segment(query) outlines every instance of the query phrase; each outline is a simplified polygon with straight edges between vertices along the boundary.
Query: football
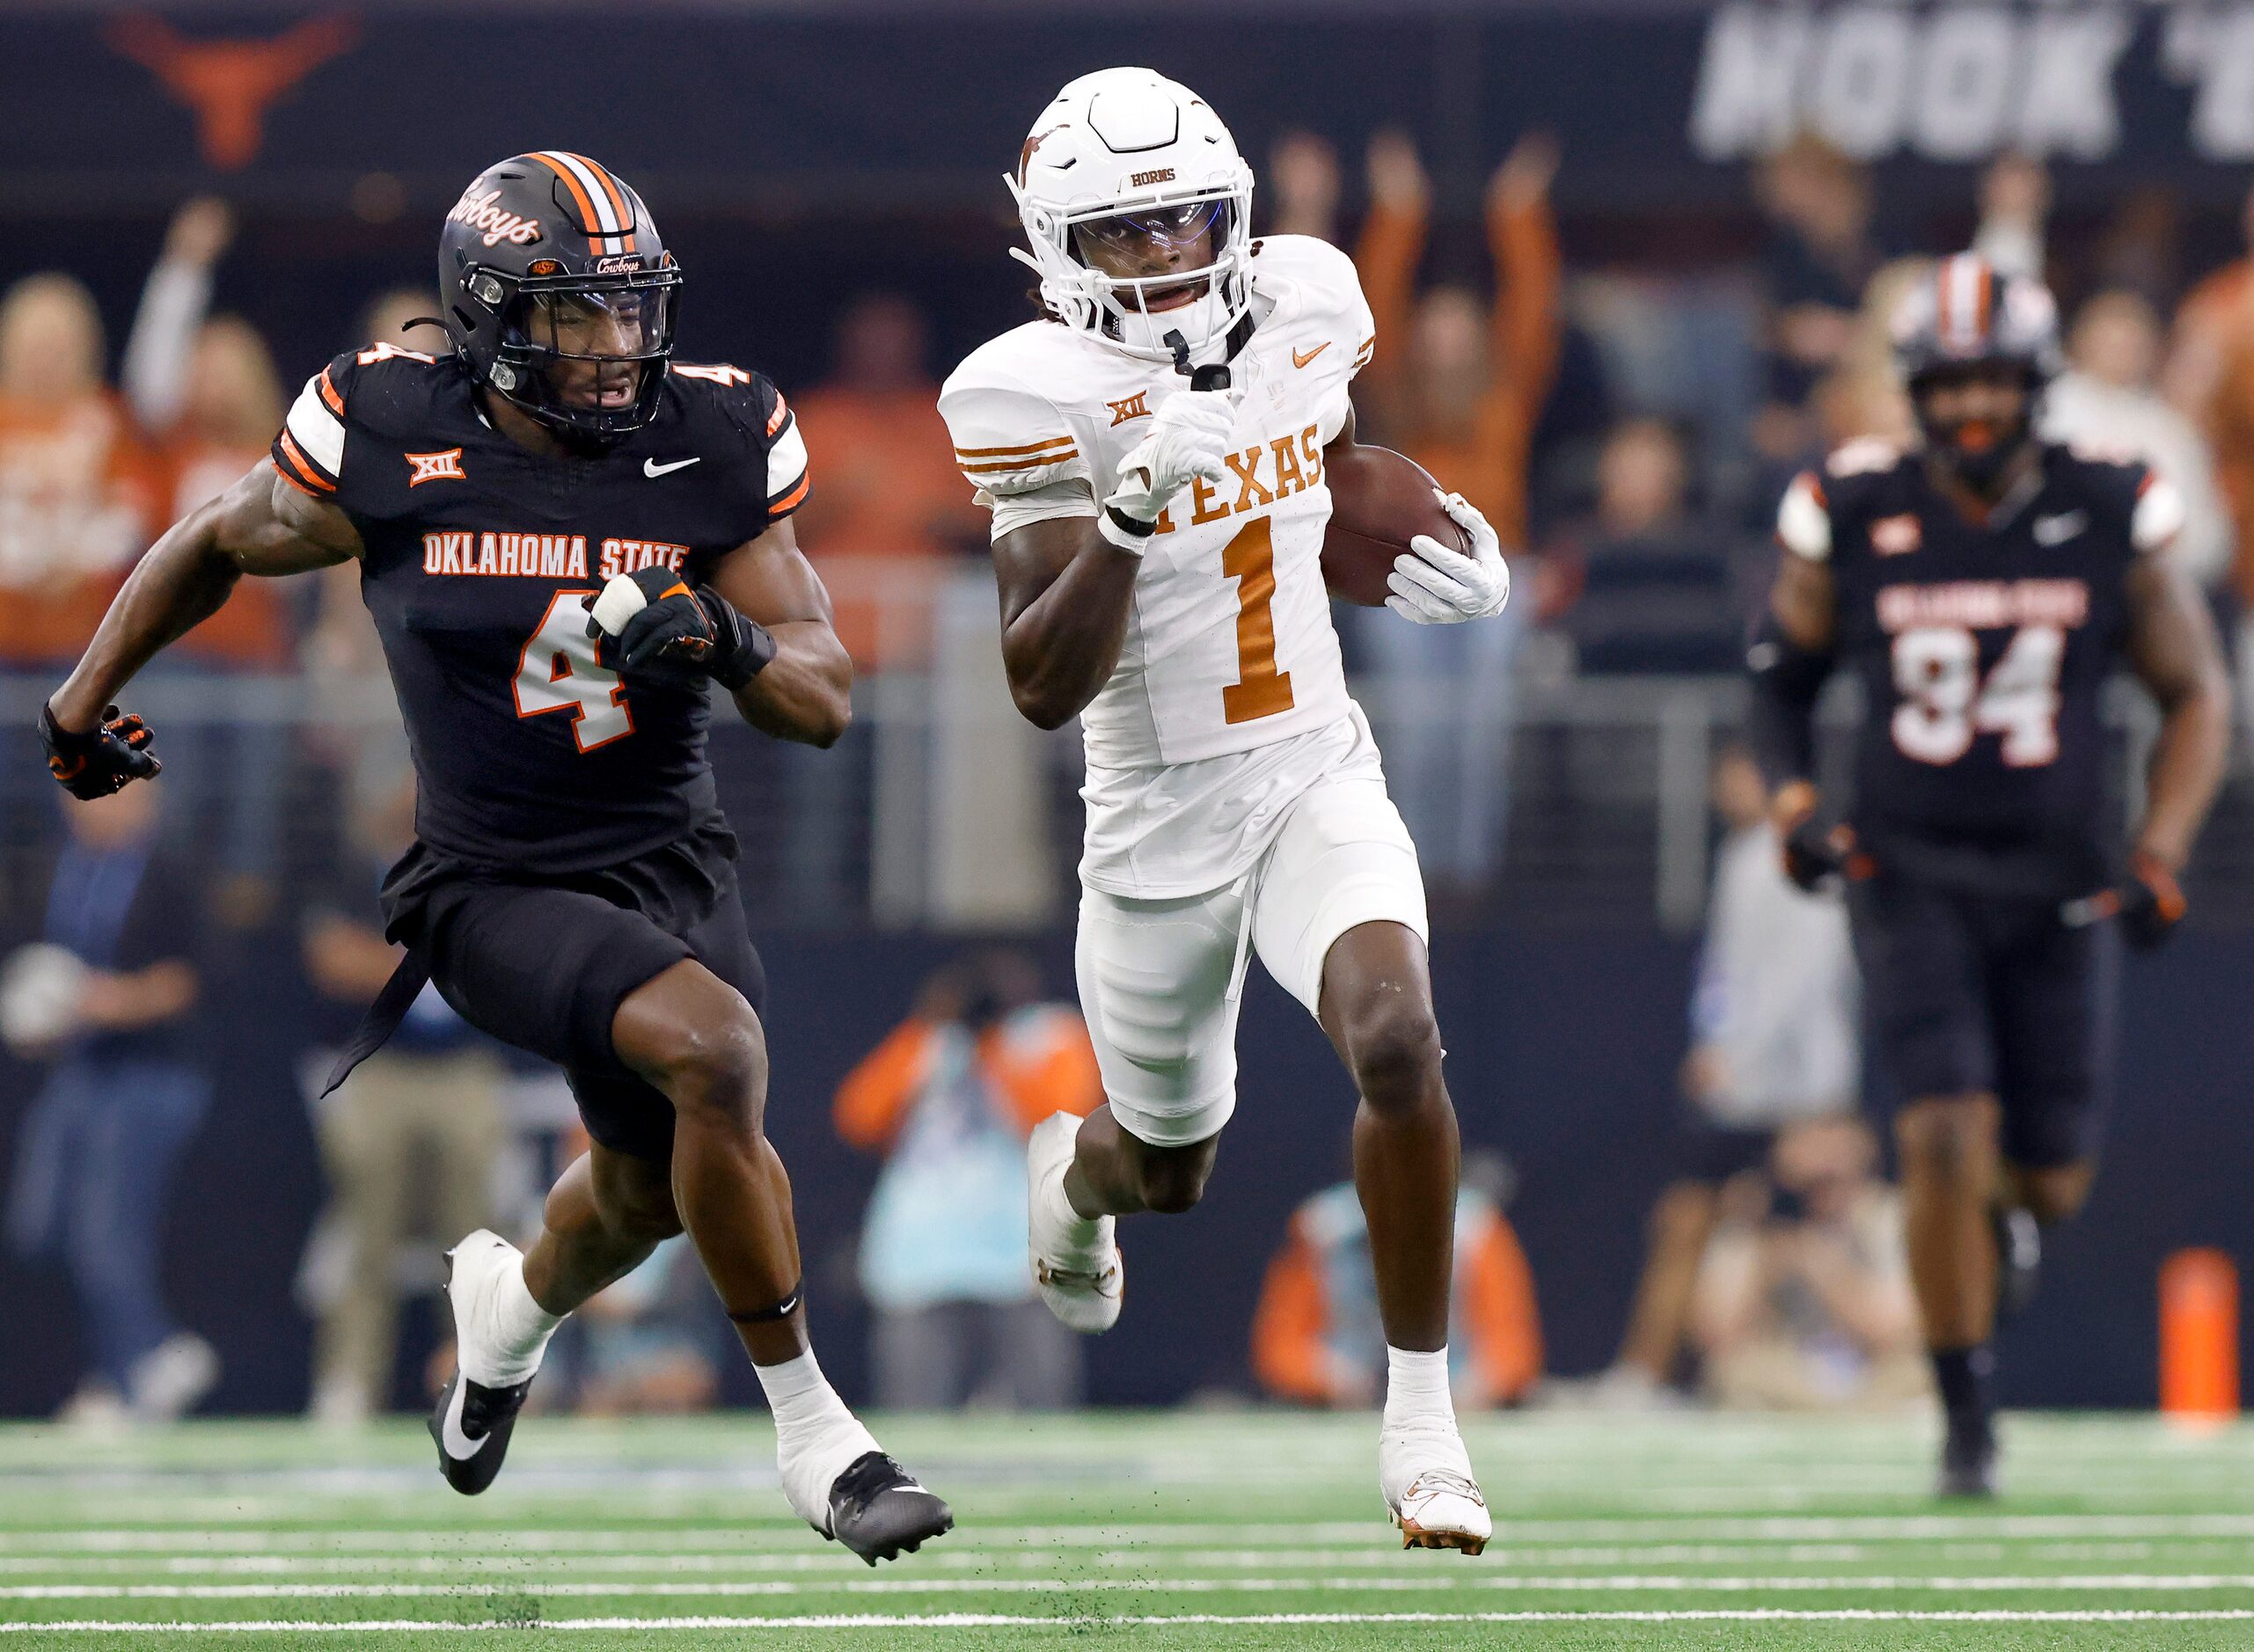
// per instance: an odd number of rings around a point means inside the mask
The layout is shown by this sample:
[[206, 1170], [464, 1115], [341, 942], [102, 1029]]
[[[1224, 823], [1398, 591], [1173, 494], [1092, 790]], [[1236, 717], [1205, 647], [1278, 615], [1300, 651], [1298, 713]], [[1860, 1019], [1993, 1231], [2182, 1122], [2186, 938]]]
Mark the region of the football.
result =
[[1389, 593], [1387, 581], [1397, 557], [1409, 551], [1411, 538], [1428, 534], [1445, 545], [1469, 553], [1471, 538], [1440, 507], [1431, 474], [1402, 454], [1380, 447], [1355, 445], [1328, 458], [1326, 479], [1332, 494], [1332, 509], [1321, 556], [1326, 585], [1336, 597], [1366, 607], [1383, 606]]

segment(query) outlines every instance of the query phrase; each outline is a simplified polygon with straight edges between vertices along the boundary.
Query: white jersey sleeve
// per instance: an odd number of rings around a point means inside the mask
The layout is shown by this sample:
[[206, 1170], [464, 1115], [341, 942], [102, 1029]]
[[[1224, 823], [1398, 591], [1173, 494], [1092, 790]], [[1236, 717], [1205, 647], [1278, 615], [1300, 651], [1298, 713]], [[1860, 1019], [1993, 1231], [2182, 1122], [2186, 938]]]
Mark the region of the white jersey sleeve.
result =
[[1028, 523], [1058, 516], [1093, 516], [1096, 510], [1091, 459], [1073, 423], [1050, 398], [1026, 386], [982, 352], [968, 359], [944, 384], [938, 406], [950, 431], [957, 464], [976, 490], [976, 500], [993, 513], [992, 533], [995, 539]]

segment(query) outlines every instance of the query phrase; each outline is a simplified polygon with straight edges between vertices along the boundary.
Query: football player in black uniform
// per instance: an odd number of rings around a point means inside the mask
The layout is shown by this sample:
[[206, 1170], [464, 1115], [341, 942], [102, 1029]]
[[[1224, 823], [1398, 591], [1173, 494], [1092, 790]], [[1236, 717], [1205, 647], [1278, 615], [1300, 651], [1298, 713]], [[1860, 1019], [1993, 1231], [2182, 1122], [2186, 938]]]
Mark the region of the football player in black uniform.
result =
[[84, 797], [156, 773], [149, 729], [111, 703], [154, 654], [220, 607], [241, 574], [280, 575], [355, 559], [409, 732], [420, 785], [416, 843], [385, 881], [387, 932], [408, 952], [346, 1061], [378, 1044], [428, 979], [472, 1024], [564, 1067], [595, 1146], [557, 1182], [529, 1253], [481, 1232], [455, 1248], [450, 1280], [460, 1366], [431, 1423], [447, 1481], [470, 1494], [491, 1483], [549, 1336], [560, 1319], [686, 1227], [772, 1402], [785, 1494], [798, 1514], [874, 1564], [948, 1529], [948, 1509], [886, 1457], [824, 1379], [808, 1345], [788, 1181], [761, 1128], [767, 1079], [761, 968], [749, 938], [706, 749], [708, 691], [716, 683], [748, 721], [774, 736], [828, 746], [847, 724], [852, 668], [788, 517], [807, 491], [805, 444], [780, 394], [758, 374], [670, 361], [681, 272], [635, 192], [585, 157], [549, 150], [510, 158], [480, 175], [449, 215], [439, 248], [445, 351], [430, 355], [383, 345], [338, 357], [305, 385], [265, 463], [165, 534], [141, 561], [41, 722], [56, 778]]
[[[2183, 515], [2177, 493], [2140, 464], [2109, 462], [2037, 439], [2036, 406], [2057, 355], [2055, 308], [2046, 289], [1966, 255], [1949, 259], [1907, 296], [1894, 320], [1894, 348], [1924, 441], [1919, 452], [1855, 443], [1790, 486], [1780, 508], [1781, 567], [1752, 657], [1756, 733], [1784, 836], [1787, 870], [1805, 887], [1843, 874], [1878, 1064], [1906, 1101], [1896, 1119], [1911, 1268], [1947, 1423], [1940, 1487], [1944, 1495], [1991, 1495], [1994, 1487], [1991, 1335], [2002, 1280], [2028, 1283], [2034, 1226], [2071, 1216], [2089, 1191], [2111, 1063], [2119, 939], [2155, 945], [2184, 910], [2177, 880], [2220, 781], [2228, 742], [2228, 690], [2210, 615], [2163, 553]], [[2107, 811], [2101, 692], [2119, 665], [2142, 681], [2163, 713], [2140, 815], [2123, 850]], [[1864, 703], [1850, 810], [1831, 819], [1817, 796], [1811, 720], [1817, 694], [1835, 666], [1859, 678]]]

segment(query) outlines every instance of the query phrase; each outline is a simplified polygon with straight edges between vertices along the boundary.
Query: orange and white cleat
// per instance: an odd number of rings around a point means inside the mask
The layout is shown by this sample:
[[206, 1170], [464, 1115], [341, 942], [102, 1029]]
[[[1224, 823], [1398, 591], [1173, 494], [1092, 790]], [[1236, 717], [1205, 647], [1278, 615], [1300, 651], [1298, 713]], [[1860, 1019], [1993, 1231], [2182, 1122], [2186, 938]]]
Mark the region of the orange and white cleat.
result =
[[1380, 1439], [1380, 1486], [1392, 1521], [1401, 1531], [1403, 1546], [1456, 1550], [1473, 1556], [1482, 1553], [1492, 1533], [1492, 1520], [1453, 1421], [1423, 1420], [1385, 1428]]

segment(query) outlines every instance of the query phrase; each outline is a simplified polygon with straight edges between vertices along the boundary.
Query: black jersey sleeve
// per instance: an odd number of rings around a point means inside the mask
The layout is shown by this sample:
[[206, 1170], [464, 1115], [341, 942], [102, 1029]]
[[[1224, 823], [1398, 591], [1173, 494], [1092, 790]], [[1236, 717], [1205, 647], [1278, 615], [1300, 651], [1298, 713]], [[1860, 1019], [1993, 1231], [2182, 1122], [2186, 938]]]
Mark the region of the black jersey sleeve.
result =
[[433, 375], [451, 369], [433, 355], [381, 343], [340, 355], [306, 381], [272, 445], [271, 456], [278, 471], [293, 485], [314, 497], [336, 503], [354, 516], [386, 515], [385, 501], [405, 480], [459, 475], [460, 448], [411, 456], [401, 464], [402, 446], [391, 434], [399, 427], [428, 423]]
[[670, 371], [703, 435], [700, 445], [711, 450], [735, 481], [744, 524], [739, 543], [748, 542], [796, 510], [807, 499], [810, 485], [809, 456], [795, 413], [777, 387], [765, 376], [730, 365], [673, 364]]
[[2068, 449], [2065, 456], [2075, 492], [2089, 501], [2108, 537], [2126, 541], [2133, 553], [2163, 552], [2173, 541], [2184, 524], [2184, 507], [2181, 493], [2169, 479], [2141, 460]]

